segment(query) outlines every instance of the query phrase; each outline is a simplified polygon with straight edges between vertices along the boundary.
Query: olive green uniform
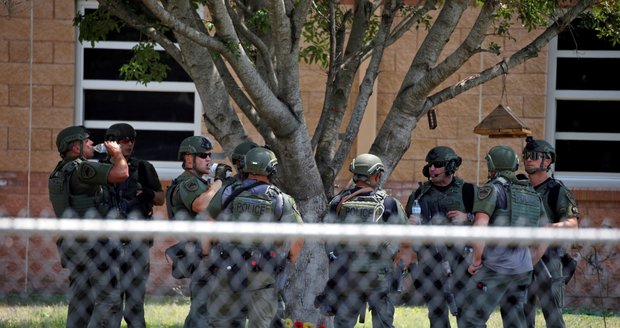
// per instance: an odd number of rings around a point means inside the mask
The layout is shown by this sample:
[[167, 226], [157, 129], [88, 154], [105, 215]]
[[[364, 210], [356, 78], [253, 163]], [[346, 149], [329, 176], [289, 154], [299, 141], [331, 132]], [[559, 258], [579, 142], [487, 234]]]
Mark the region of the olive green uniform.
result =
[[[562, 308], [564, 304], [565, 277], [563, 276], [562, 257], [565, 251], [562, 247], [550, 247], [541, 260], [534, 268], [534, 279], [528, 290], [528, 301], [525, 307], [525, 314], [527, 319], [528, 327], [535, 327], [536, 305], [536, 301], [539, 300], [547, 326], [548, 327], [564, 327], [566, 326], [562, 316]], [[551, 223], [561, 222], [573, 217], [579, 218], [579, 213], [575, 199], [570, 190], [559, 181], [552, 178], [550, 178], [535, 187], [535, 190], [541, 195], [545, 209]], [[555, 191], [556, 197], [551, 196]], [[552, 198], [556, 198], [554, 205]]]
[[[119, 252], [118, 243], [111, 239], [91, 240], [87, 238], [59, 238], [57, 243], [62, 266], [70, 270], [69, 283], [69, 303], [66, 327], [119, 327], [121, 319], [121, 304], [117, 257]], [[59, 162], [49, 178], [49, 196], [57, 216], [69, 218], [98, 218], [114, 215], [115, 205], [110, 194], [107, 183], [108, 174], [112, 168], [111, 164], [99, 163], [73, 158], [67, 158]]]
[[[196, 220], [198, 214], [192, 210], [192, 202], [209, 188], [209, 182], [196, 175], [189, 171], [184, 171], [180, 176], [176, 178], [166, 191], [166, 204], [170, 220]], [[190, 310], [184, 324], [184, 328], [207, 327], [207, 289], [206, 289], [208, 274], [205, 261], [203, 259], [196, 270], [191, 274], [190, 289]], [[196, 242], [196, 247], [201, 248], [200, 242]]]
[[[463, 289], [468, 278], [467, 269], [468, 264], [465, 258], [465, 250], [471, 250], [463, 245], [425, 245], [415, 250], [419, 261], [412, 272], [416, 290], [420, 291], [428, 309], [428, 316], [431, 327], [450, 327], [449, 316], [449, 310], [457, 314], [462, 303]], [[466, 183], [460, 178], [455, 176], [450, 184], [446, 186], [437, 186], [428, 181], [410, 195], [405, 209], [408, 216], [412, 214], [411, 210], [415, 200], [421, 205], [422, 225], [453, 225], [446, 213], [455, 210], [471, 214], [474, 194], [477, 187]]]
[[[276, 286], [276, 277], [284, 268], [289, 247], [280, 243], [264, 244], [257, 244], [250, 242], [235, 242], [221, 241], [212, 246], [208, 259], [210, 272], [213, 274], [208, 283], [209, 295], [208, 307], [209, 327], [244, 327], [247, 318], [247, 327], [269, 327], [276, 314], [278, 306], [278, 296]], [[251, 179], [247, 179], [220, 189], [207, 208], [208, 214], [220, 221], [279, 222], [302, 223], [301, 216], [292, 197], [282, 192], [273, 185]]]
[[[502, 302], [506, 302], [507, 306], [502, 306], [502, 318], [504, 327], [525, 327], [525, 319], [523, 308], [525, 301], [527, 288], [531, 282], [533, 266], [529, 247], [519, 246], [512, 247], [487, 244], [482, 255], [482, 268], [468, 280], [465, 291], [465, 301], [463, 305], [463, 315], [459, 322], [459, 327], [486, 327], [486, 322], [494, 309]], [[541, 198], [526, 180], [518, 180], [513, 172], [507, 171], [501, 171], [497, 176], [478, 190], [474, 205], [474, 213], [481, 212], [489, 215], [489, 226], [541, 226], [547, 223], [547, 218]]]

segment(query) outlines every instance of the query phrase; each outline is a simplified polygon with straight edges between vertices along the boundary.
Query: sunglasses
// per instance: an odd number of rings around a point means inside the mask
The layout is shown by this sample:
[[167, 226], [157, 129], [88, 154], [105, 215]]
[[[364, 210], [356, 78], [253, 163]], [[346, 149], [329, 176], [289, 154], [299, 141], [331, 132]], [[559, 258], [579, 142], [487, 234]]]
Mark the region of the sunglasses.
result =
[[447, 166], [446, 165], [446, 161], [434, 161], [429, 163], [429, 167], [432, 166], [436, 167], [434, 168], [439, 168]]
[[194, 155], [200, 158], [205, 159], [209, 157], [211, 157], [211, 153], [198, 153]]
[[118, 138], [117, 141], [119, 143], [127, 143], [131, 142], [134, 143], [135, 141], [135, 137], [121, 137], [123, 138]]
[[528, 151], [527, 151], [523, 153], [523, 157], [526, 161], [528, 159], [535, 160], [549, 158], [547, 154], [542, 152]]

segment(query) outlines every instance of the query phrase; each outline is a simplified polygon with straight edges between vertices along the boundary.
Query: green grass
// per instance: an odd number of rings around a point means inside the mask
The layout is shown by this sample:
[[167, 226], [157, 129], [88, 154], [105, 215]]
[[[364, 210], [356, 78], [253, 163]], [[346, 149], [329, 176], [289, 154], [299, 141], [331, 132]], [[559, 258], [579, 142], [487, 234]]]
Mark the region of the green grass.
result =
[[[13, 328], [60, 328], [65, 326], [66, 308], [66, 301], [61, 297], [27, 297], [12, 296], [0, 298], [0, 327]], [[148, 297], [146, 303], [147, 327], [162, 328], [172, 328], [181, 327], [189, 308], [189, 299], [177, 297], [164, 297], [160, 298]], [[574, 309], [568, 309], [564, 317], [568, 327], [608, 328], [615, 327], [620, 327], [620, 316], [616, 314]], [[398, 307], [396, 311], [395, 327], [402, 328], [429, 327], [426, 308], [421, 307]], [[488, 323], [488, 327], [502, 327], [501, 319], [499, 313], [495, 311]], [[371, 327], [371, 315], [367, 314], [365, 324], [358, 324], [356, 328]], [[539, 311], [536, 327], [545, 327], [544, 319]], [[456, 327], [455, 317], [451, 317], [452, 327]], [[126, 327], [124, 321], [122, 327]]]

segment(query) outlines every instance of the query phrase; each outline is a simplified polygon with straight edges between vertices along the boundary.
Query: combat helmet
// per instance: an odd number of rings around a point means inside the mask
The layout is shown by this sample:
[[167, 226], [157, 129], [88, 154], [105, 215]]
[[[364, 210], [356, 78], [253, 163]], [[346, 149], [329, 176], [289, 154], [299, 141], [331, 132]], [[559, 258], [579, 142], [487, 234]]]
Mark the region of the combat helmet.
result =
[[523, 150], [524, 159], [526, 154], [533, 152], [544, 154], [544, 158], [551, 159], [551, 163], [554, 163], [556, 159], [556, 154], [555, 150], [551, 144], [544, 140], [540, 140], [534, 139], [530, 135], [526, 139], [526, 145]]
[[71, 143], [75, 141], [81, 141], [85, 140], [89, 138], [89, 132], [82, 126], [72, 126], [64, 129], [59, 132], [56, 139], [56, 145], [59, 153], [63, 154], [68, 151]]
[[506, 171], [510, 171], [515, 172], [518, 168], [519, 161], [517, 156], [514, 151], [510, 147], [506, 146], [495, 146], [489, 150], [485, 158], [487, 161], [488, 170], [494, 172]]
[[276, 173], [276, 168], [278, 164], [277, 159], [275, 155], [271, 150], [261, 147], [255, 147], [250, 149], [245, 156], [244, 172], [263, 176], [269, 176]]
[[137, 134], [134, 128], [130, 124], [124, 123], [117, 123], [110, 126], [107, 130], [104, 139], [110, 141], [117, 141], [124, 138], [136, 138]]
[[381, 159], [377, 156], [372, 154], [360, 154], [353, 160], [349, 166], [349, 170], [353, 173], [357, 175], [371, 176], [380, 171], [384, 171], [384, 166]]
[[233, 151], [231, 157], [232, 163], [235, 164], [239, 163], [238, 167], [243, 168], [244, 163], [244, 159], [249, 150], [253, 149], [254, 148], [259, 147], [257, 144], [251, 141], [247, 140], [245, 140], [236, 146]]
[[429, 171], [430, 165], [434, 163], [441, 162], [445, 162], [445, 170], [446, 174], [450, 175], [454, 174], [462, 162], [462, 158], [457, 155], [452, 148], [445, 146], [438, 146], [431, 149], [428, 153], [425, 159], [427, 163], [423, 168], [423, 172], [424, 176], [428, 178], [430, 176]]
[[191, 154], [196, 154], [205, 153], [213, 149], [212, 143], [208, 138], [201, 136], [191, 136], [184, 139], [181, 143], [178, 152], [178, 159], [182, 161], [184, 154], [188, 153]]

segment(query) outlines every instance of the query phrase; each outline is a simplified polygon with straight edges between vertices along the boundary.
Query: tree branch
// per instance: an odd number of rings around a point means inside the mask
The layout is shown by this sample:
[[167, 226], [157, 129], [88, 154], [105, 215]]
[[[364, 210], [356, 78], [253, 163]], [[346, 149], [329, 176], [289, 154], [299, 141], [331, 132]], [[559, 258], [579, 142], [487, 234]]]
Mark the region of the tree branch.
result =
[[179, 20], [164, 9], [157, 0], [140, 0], [164, 24], [200, 45], [220, 53], [233, 68], [237, 76], [254, 102], [256, 110], [269, 124], [276, 135], [285, 136], [295, 131], [299, 125], [299, 120], [295, 115], [291, 115], [291, 111], [271, 92], [269, 88], [245, 53], [241, 52], [234, 52], [235, 48], [239, 44], [226, 9], [219, 1], [208, 1], [211, 14], [215, 19], [216, 28], [225, 40], [230, 40], [225, 44], [214, 38], [207, 36]]
[[360, 125], [371, 95], [372, 95], [374, 84], [379, 73], [379, 68], [387, 42], [392, 24], [397, 10], [399, 6], [399, 1], [394, 1], [386, 0], [380, 26], [374, 41], [375, 46], [373, 50], [373, 54], [359, 89], [359, 94], [356, 100], [351, 119], [348, 126], [343, 139], [332, 161], [332, 167], [341, 167], [346, 159], [352, 147], [352, 143], [358, 135]]
[[[241, 17], [238, 16], [231, 6], [230, 7], [226, 1], [226, 5], [229, 15], [231, 16], [234, 27], [239, 34], [257, 48], [260, 54], [260, 57], [266, 69], [266, 76], [271, 89], [275, 91], [278, 87], [278, 83], [271, 58], [272, 57], [267, 46], [256, 34], [252, 33], [242, 21]], [[247, 7], [244, 11], [248, 11]]]
[[486, 1], [481, 9], [476, 21], [467, 36], [459, 47], [452, 53], [441, 63], [434, 67], [429, 75], [430, 79], [429, 83], [433, 85], [439, 85], [445, 76], [449, 76], [455, 72], [468, 60], [477, 52], [486, 37], [485, 31], [487, 31], [489, 26], [493, 23], [493, 16], [501, 4], [495, 1]]
[[453, 98], [462, 93], [470, 89], [493, 79], [494, 78], [506, 73], [512, 68], [523, 63], [530, 58], [537, 57], [541, 49], [548, 44], [550, 40], [557, 36], [561, 32], [568, 27], [573, 20], [582, 12], [598, 1], [596, 0], [586, 0], [580, 2], [568, 10], [564, 15], [560, 17], [549, 27], [530, 43], [526, 46], [512, 55], [493, 66], [490, 67], [478, 74], [463, 80], [452, 86], [446, 88], [428, 97], [424, 105], [423, 109], [417, 117], [420, 118], [436, 105]]

